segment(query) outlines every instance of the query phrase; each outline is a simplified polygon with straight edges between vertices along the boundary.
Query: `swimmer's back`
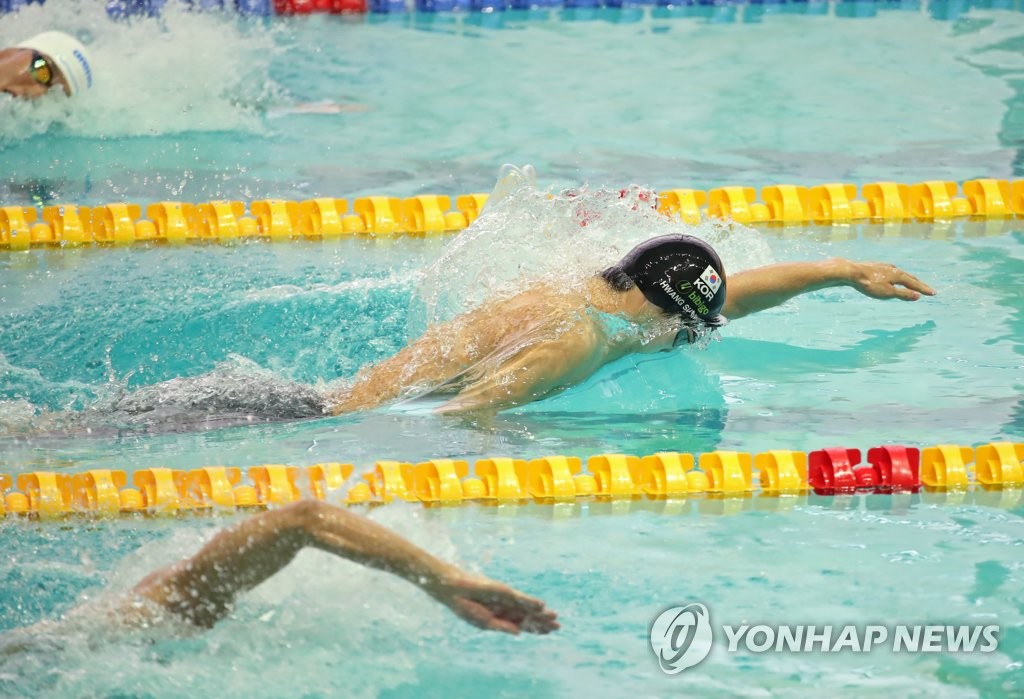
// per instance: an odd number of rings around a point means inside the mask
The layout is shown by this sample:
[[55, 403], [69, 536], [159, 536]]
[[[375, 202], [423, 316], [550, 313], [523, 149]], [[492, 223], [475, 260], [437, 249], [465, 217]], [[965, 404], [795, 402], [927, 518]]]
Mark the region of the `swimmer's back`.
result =
[[586, 295], [575, 288], [562, 289], [550, 284], [541, 284], [511, 297], [486, 304], [446, 322], [430, 326], [423, 335], [392, 357], [361, 371], [351, 389], [333, 397], [335, 414], [373, 407], [403, 395], [438, 392], [455, 392], [467, 385], [478, 381], [523, 352], [542, 343], [556, 340], [568, 333], [581, 333], [581, 337], [593, 331]]

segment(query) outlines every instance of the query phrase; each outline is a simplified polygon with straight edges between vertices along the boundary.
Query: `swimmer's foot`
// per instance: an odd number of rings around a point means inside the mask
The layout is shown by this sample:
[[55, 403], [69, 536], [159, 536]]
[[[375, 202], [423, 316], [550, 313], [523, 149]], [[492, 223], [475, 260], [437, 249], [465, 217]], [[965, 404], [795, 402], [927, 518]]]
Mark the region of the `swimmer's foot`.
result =
[[545, 634], [560, 628], [556, 613], [546, 608], [542, 601], [528, 596], [510, 587], [487, 578], [458, 572], [430, 591], [437, 600], [450, 608], [458, 617], [479, 628], [517, 634], [521, 632]]

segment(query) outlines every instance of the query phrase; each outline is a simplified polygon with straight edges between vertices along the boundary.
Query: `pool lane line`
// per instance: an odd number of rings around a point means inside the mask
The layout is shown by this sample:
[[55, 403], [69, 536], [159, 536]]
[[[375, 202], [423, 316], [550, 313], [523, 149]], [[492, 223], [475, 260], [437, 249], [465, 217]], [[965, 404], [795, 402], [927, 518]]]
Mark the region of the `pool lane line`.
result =
[[[92, 207], [65, 204], [42, 207], [0, 206], [0, 248], [18, 250], [36, 246], [116, 245], [138, 243], [224, 242], [240, 239], [319, 240], [359, 235], [384, 236], [425, 236], [461, 232], [479, 216], [489, 196], [477, 193], [452, 196], [421, 195], [405, 198], [373, 196], [354, 199], [350, 213], [347, 199], [323, 197], [300, 201], [269, 199], [250, 201], [217, 201], [194, 203], [164, 201], [142, 206], [131, 203], [113, 203]], [[911, 184], [875, 182], [862, 185], [835, 183], [806, 186], [781, 184], [762, 187], [759, 199], [754, 187], [730, 186], [708, 190], [677, 188], [661, 190], [650, 205], [666, 216], [694, 225], [706, 218], [731, 220], [741, 224], [775, 226], [846, 225], [857, 222], [901, 223], [907, 221], [946, 222], [958, 219], [1010, 219], [1024, 215], [1024, 180], [976, 179], [961, 183], [936, 180]], [[581, 214], [581, 227], [586, 225], [586, 213]]]
[[218, 466], [181, 470], [160, 467], [134, 470], [129, 488], [125, 470], [94, 469], [78, 472], [33, 471], [13, 476], [0, 473], [0, 515], [23, 515], [45, 519], [74, 514], [109, 516], [134, 513], [167, 514], [272, 507], [308, 497], [371, 505], [400, 501], [427, 505], [543, 503], [652, 499], [721, 498], [774, 498], [814, 494], [839, 497], [854, 495], [906, 493], [962, 505], [970, 492], [977, 503], [1012, 508], [1024, 502], [1024, 443], [997, 442], [972, 447], [946, 444], [920, 448], [885, 444], [867, 449], [865, 462], [859, 449], [831, 447], [810, 452], [775, 450], [755, 454], [719, 450], [698, 455], [665, 451], [642, 457], [622, 454], [595, 454], [584, 461], [576, 456], [552, 456], [535, 459], [491, 458], [477, 460], [437, 459], [417, 463], [382, 460], [354, 479], [355, 465], [344, 463], [325, 463], [302, 467], [274, 464], [241, 468]]

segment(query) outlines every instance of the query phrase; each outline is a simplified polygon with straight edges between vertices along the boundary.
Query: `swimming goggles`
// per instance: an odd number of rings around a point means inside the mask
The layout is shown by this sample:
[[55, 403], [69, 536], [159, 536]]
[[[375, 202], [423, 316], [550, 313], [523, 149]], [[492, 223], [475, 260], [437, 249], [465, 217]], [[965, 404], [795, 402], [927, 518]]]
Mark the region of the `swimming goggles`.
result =
[[31, 76], [36, 83], [44, 87], [48, 88], [52, 86], [54, 79], [54, 71], [49, 59], [41, 54], [37, 51], [33, 51], [32, 58], [30, 65], [30, 72]]

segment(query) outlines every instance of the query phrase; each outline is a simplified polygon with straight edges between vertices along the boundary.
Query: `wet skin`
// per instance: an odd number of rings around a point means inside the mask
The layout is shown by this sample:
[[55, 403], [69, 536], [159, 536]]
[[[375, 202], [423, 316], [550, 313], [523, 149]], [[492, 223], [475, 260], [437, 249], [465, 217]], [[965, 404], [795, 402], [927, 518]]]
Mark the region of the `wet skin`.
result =
[[66, 80], [53, 61], [49, 61], [50, 68], [53, 74], [52, 82], [50, 87], [40, 84], [32, 75], [31, 67], [34, 51], [27, 48], [6, 48], [0, 50], [0, 91], [10, 94], [17, 98], [28, 99], [34, 99], [44, 95], [51, 89], [60, 88], [68, 95], [68, 88]]
[[[446, 413], [485, 409], [496, 410], [537, 400], [585, 380], [601, 367], [627, 354], [656, 352], [671, 348], [680, 324], [648, 301], [637, 288], [616, 293], [598, 276], [576, 287], [566, 288], [542, 283], [507, 299], [491, 302], [445, 323], [435, 325], [395, 355], [361, 371], [352, 385], [329, 396], [331, 411], [338, 414], [377, 407], [416, 390], [456, 394], [436, 411]], [[831, 287], [847, 286], [872, 299], [913, 301], [936, 293], [925, 283], [894, 265], [877, 262], [858, 262], [837, 258], [823, 261], [782, 263], [738, 272], [730, 276], [723, 314], [732, 320], [780, 305], [800, 294]], [[608, 336], [598, 314], [617, 315], [646, 330], [640, 336]]]

